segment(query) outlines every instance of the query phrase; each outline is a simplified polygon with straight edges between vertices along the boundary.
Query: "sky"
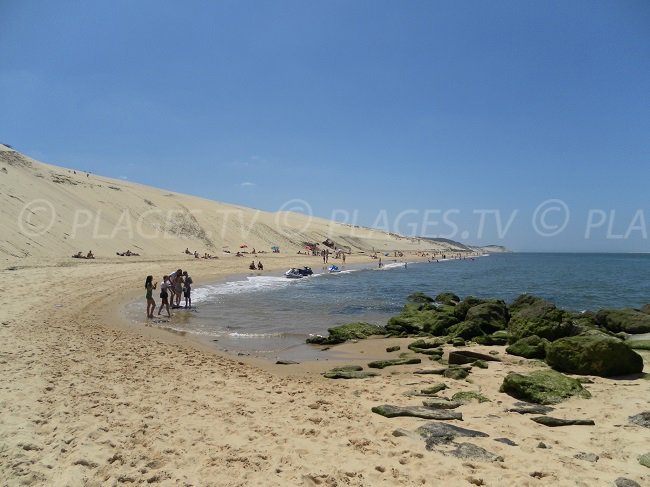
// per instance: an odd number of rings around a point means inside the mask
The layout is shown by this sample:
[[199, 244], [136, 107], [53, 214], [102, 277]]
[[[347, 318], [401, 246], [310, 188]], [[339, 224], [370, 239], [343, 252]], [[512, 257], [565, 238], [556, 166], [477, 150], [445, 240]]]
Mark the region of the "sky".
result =
[[650, 208], [647, 188], [650, 177], [650, 4], [647, 0], [473, 1], [296, 0], [258, 1], [73, 1], [0, 0], [0, 141], [40, 161], [267, 211], [290, 210], [413, 236], [449, 238], [473, 245], [499, 244], [517, 251], [603, 251], [650, 252]]

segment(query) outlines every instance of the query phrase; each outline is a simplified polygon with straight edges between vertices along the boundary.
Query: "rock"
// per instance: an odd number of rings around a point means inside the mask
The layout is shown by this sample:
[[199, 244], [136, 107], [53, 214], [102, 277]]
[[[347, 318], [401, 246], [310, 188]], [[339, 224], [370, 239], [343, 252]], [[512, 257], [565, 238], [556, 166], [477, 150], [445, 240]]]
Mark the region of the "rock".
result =
[[537, 448], [542, 449], [548, 449], [548, 447], [545, 443], [541, 442], [539, 442], [537, 446]]
[[382, 335], [386, 333], [386, 329], [382, 326], [361, 322], [356, 322], [335, 327], [328, 329], [329, 335], [328, 337], [318, 336], [314, 336], [307, 339], [307, 343], [314, 344], [323, 344], [328, 345], [342, 343], [348, 340], [357, 339], [364, 339], [373, 335]]
[[453, 306], [457, 305], [461, 300], [458, 296], [453, 293], [449, 292], [443, 292], [438, 294], [435, 298], [435, 302], [448, 305]]
[[363, 379], [373, 377], [380, 375], [376, 372], [368, 371], [344, 370], [345, 369], [338, 369], [334, 368], [324, 373], [324, 378], [335, 379]]
[[501, 330], [505, 330], [507, 326], [510, 317], [508, 309], [504, 301], [492, 301], [479, 304], [470, 308], [467, 312], [465, 317], [465, 321], [476, 323], [485, 334], [489, 334]]
[[434, 302], [434, 299], [427, 295], [421, 292], [415, 292], [407, 296], [407, 301], [411, 303], [430, 303]]
[[368, 363], [368, 367], [382, 369], [389, 366], [393, 366], [411, 364], [417, 364], [421, 363], [421, 359], [412, 357], [405, 357], [403, 358], [384, 360], [375, 361]]
[[386, 328], [387, 333], [394, 336], [400, 336], [415, 335], [424, 333], [437, 336], [447, 335], [447, 329], [459, 321], [453, 313], [453, 308], [443, 306], [438, 308], [427, 304], [408, 304], [404, 306], [402, 313], [389, 319]]
[[643, 358], [618, 339], [601, 336], [588, 336], [582, 335], [560, 339], [550, 344], [547, 349], [546, 362], [553, 368], [559, 371], [575, 374], [592, 375], [607, 377], [640, 373], [643, 369]]
[[445, 383], [440, 383], [423, 389], [422, 388], [420, 392], [424, 394], [432, 395], [436, 394], [441, 391], [447, 389], [448, 387]]
[[408, 347], [415, 353], [419, 353], [432, 356], [440, 356], [443, 354], [443, 350], [440, 348], [426, 348]]
[[290, 365], [299, 364], [300, 362], [289, 360], [278, 360], [277, 359], [276, 364], [283, 365]]
[[509, 338], [509, 333], [505, 330], [499, 330], [489, 335], [490, 343], [492, 345], [507, 345]]
[[620, 477], [615, 480], [615, 486], [618, 487], [642, 487], [638, 483], [632, 480], [626, 478]]
[[591, 394], [583, 388], [579, 381], [565, 376], [557, 372], [550, 370], [540, 370], [527, 375], [514, 373], [510, 373], [505, 377], [499, 392], [504, 392], [516, 398], [521, 400], [538, 404], [556, 404], [570, 397], [575, 396], [586, 398], [590, 398]]
[[423, 401], [423, 406], [435, 409], [455, 409], [464, 404], [458, 401], [450, 400], [443, 398], [434, 398], [432, 399], [427, 399]]
[[536, 417], [530, 418], [531, 420], [543, 425], [550, 427], [554, 427], [576, 425], [595, 425], [594, 420], [570, 419], [564, 419], [545, 416]]
[[393, 352], [398, 351], [402, 348], [398, 345], [397, 346], [393, 346], [389, 347], [386, 348], [386, 352]]
[[450, 378], [456, 380], [462, 380], [466, 378], [470, 373], [465, 369], [460, 368], [456, 367], [450, 367], [444, 371], [442, 375], [447, 378]]
[[639, 463], [644, 466], [650, 468], [650, 453], [648, 453], [641, 455], [639, 458]]
[[477, 360], [481, 360], [486, 362], [493, 361], [500, 362], [501, 360], [491, 355], [471, 351], [467, 350], [461, 350], [457, 351], [449, 351], [448, 364], [454, 364], [459, 365], [470, 364]]
[[574, 458], [581, 460], [584, 460], [592, 463], [596, 463], [599, 459], [598, 455], [591, 453], [581, 452], [575, 455], [574, 454]]
[[407, 417], [416, 417], [425, 419], [448, 420], [462, 420], [462, 414], [454, 411], [427, 408], [422, 406], [417, 406], [403, 407], [391, 405], [374, 406], [371, 410], [375, 413], [389, 418], [406, 416]]
[[481, 328], [479, 324], [473, 321], [464, 321], [451, 326], [448, 330], [450, 335], [454, 338], [461, 338], [465, 340], [470, 340], [475, 337], [484, 336], [485, 332]]
[[[443, 375], [448, 369], [446, 366], [445, 368], [427, 369], [423, 369], [415, 371], [414, 370], [414, 374], [428, 374]], [[454, 368], [457, 369], [463, 369], [469, 372], [473, 366], [467, 365], [455, 365]]]
[[623, 331], [630, 334], [635, 334], [650, 333], [650, 314], [645, 313], [635, 309], [629, 308], [623, 309], [604, 309], [597, 312], [595, 316], [595, 322], [604, 328], [615, 333]]
[[458, 437], [488, 437], [489, 435], [480, 431], [472, 430], [441, 422], [431, 422], [419, 427], [416, 431], [420, 436], [427, 439], [427, 449], [431, 449], [434, 444], [447, 443]]
[[486, 361], [482, 360], [477, 360], [473, 362], [470, 364], [474, 367], [480, 368], [483, 369], [488, 369], [488, 364]]
[[[462, 443], [457, 446], [457, 448], [449, 453], [451, 455], [462, 459], [475, 461], [494, 462], [502, 462], [504, 461], [503, 457], [494, 454], [478, 446], [468, 443]], [[430, 449], [428, 445], [427, 443], [427, 449]]]
[[461, 321], [465, 320], [467, 312], [473, 307], [484, 303], [488, 301], [478, 298], [468, 296], [463, 300], [455, 306], [454, 311], [455, 316]]
[[525, 294], [518, 297], [510, 306], [511, 318], [508, 325], [508, 331], [510, 335], [510, 341], [514, 343], [523, 338], [534, 335], [552, 341], [572, 334], [573, 326], [570, 320], [570, 315], [564, 311], [557, 308], [551, 303], [543, 299], [530, 295]]
[[527, 403], [517, 402], [510, 408], [506, 409], [507, 412], [515, 412], [521, 414], [540, 414], [544, 415], [554, 410], [553, 407], [536, 404], [531, 404]]
[[527, 337], [522, 338], [506, 348], [506, 352], [512, 355], [523, 357], [529, 359], [544, 359], [546, 355], [546, 348], [550, 342], [546, 339], [541, 338], [535, 334]]
[[493, 440], [511, 446], [518, 446], [518, 444], [511, 440], [507, 438], [496, 438]]
[[634, 350], [650, 350], [650, 340], [639, 340], [633, 339], [635, 340], [629, 340], [625, 341], [625, 344], [630, 348]]
[[452, 397], [452, 400], [460, 402], [464, 404], [470, 402], [474, 400], [478, 401], [479, 403], [490, 402], [490, 400], [479, 392], [467, 391], [456, 392]]
[[454, 347], [463, 347], [467, 344], [466, 343], [464, 339], [459, 337], [454, 337], [456, 338], [452, 338], [450, 342]]
[[646, 411], [633, 416], [629, 416], [629, 422], [646, 428], [650, 428], [650, 412]]
[[640, 310], [641, 312], [646, 314], [650, 314], [650, 304], [645, 304]]
[[438, 349], [447, 342], [445, 338], [428, 338], [426, 339], [419, 339], [412, 342], [408, 345], [408, 349]]
[[398, 428], [393, 431], [392, 435], [395, 437], [407, 437], [413, 439], [419, 440], [421, 438], [420, 437], [417, 433], [400, 428]]

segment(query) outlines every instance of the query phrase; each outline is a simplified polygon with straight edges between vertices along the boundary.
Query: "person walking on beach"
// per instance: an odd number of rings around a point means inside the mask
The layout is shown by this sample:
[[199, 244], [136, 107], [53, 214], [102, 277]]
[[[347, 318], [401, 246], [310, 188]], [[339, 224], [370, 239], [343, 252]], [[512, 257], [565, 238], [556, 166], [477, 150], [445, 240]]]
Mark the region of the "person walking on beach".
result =
[[168, 298], [169, 296], [168, 291], [171, 287], [169, 280], [169, 276], [165, 275], [163, 278], [163, 282], [161, 285], [161, 293], [160, 291], [161, 304], [158, 310], [158, 315], [160, 315], [164, 306], [169, 317], [171, 317]]
[[183, 271], [184, 283], [184, 288], [185, 308], [191, 308], [191, 287], [193, 283], [192, 277], [188, 275], [187, 271]]
[[378, 263], [378, 268], [382, 268], [382, 260], [380, 256]]
[[155, 290], [157, 286], [157, 282], [152, 284], [154, 276], [150, 275], [146, 277], [145, 283], [147, 306], [147, 318], [153, 318], [153, 313], [155, 309], [156, 304], [153, 298], [153, 290]]

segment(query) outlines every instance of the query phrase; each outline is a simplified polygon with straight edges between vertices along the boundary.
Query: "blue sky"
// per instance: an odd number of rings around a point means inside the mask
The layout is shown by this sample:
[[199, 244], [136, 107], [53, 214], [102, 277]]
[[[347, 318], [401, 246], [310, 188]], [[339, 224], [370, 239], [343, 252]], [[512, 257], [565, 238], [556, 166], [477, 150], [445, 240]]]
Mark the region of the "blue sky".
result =
[[650, 171], [650, 1], [634, 1], [328, 1], [66, 1], [0, 0], [0, 140], [39, 160], [268, 211], [301, 207], [318, 216], [410, 234], [447, 237], [473, 244], [501, 244], [517, 250], [650, 251], [650, 208], [647, 189]]

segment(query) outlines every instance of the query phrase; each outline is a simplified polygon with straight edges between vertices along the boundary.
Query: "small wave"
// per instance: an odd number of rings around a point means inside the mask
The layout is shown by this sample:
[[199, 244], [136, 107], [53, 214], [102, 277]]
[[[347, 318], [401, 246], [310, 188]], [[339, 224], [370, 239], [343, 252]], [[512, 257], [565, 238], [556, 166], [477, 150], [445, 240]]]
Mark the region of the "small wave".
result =
[[288, 279], [284, 277], [270, 276], [252, 276], [245, 279], [247, 280], [233, 281], [217, 284], [198, 287], [193, 290], [192, 302], [197, 302], [202, 301], [214, 296], [225, 295], [229, 295], [264, 290], [281, 288], [289, 285], [296, 280]]

